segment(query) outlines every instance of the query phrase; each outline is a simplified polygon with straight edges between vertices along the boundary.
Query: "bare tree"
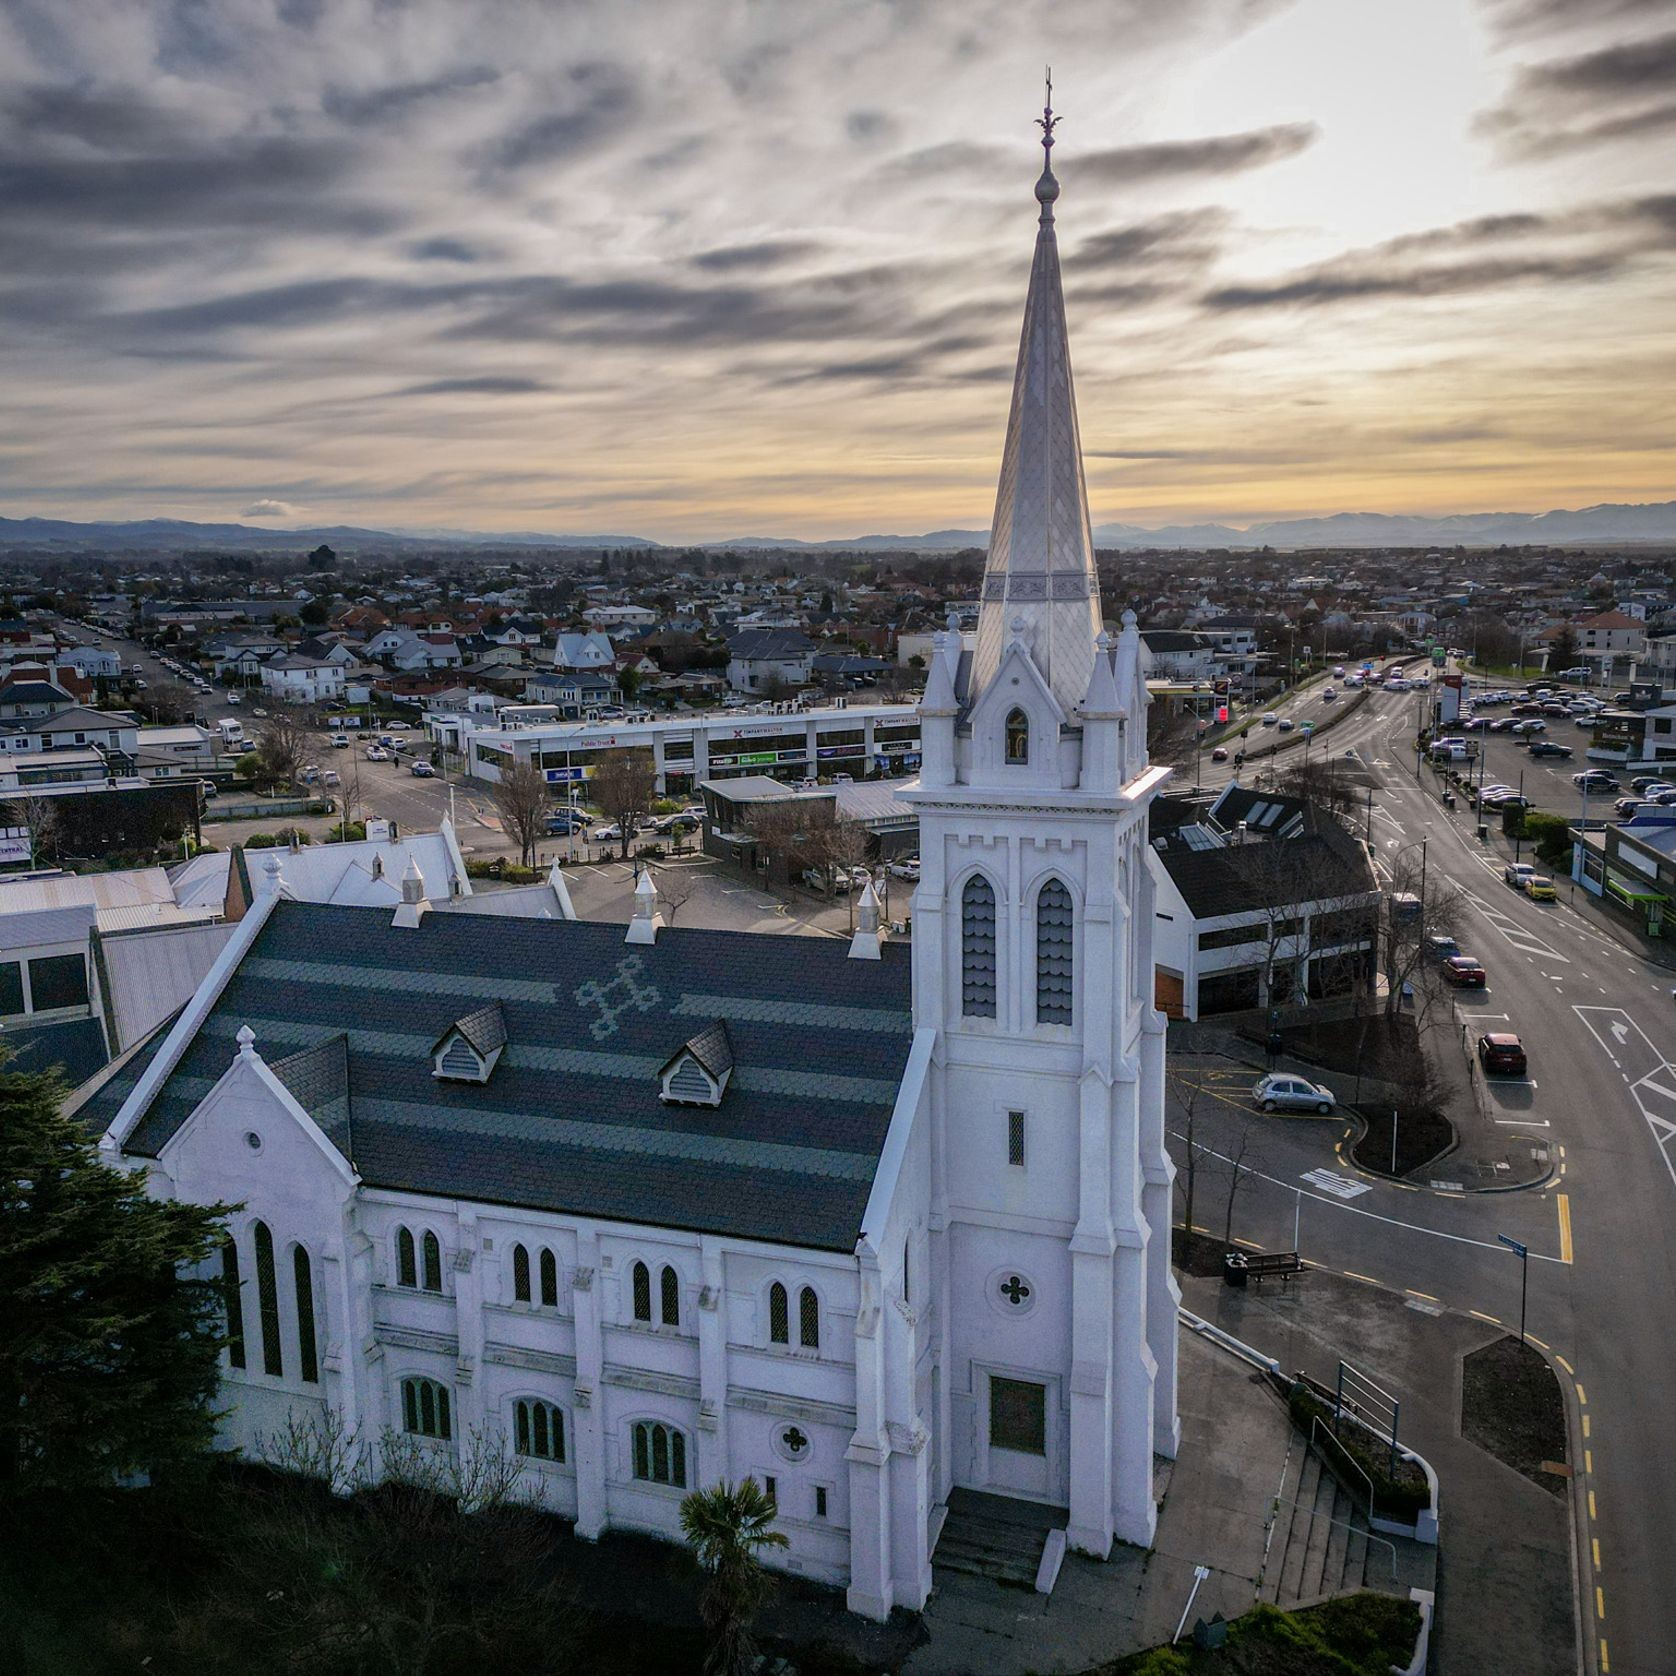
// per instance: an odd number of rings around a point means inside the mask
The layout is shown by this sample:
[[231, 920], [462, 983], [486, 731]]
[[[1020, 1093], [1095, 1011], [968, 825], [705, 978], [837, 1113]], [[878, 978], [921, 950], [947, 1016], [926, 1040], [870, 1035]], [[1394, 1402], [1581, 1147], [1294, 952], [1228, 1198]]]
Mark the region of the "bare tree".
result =
[[1184, 706], [1154, 702], [1147, 711], [1147, 744], [1149, 760], [1155, 765], [1180, 766], [1193, 760], [1199, 738], [1198, 717]]
[[1227, 1245], [1232, 1245], [1236, 1199], [1248, 1173], [1253, 1173], [1262, 1161], [1250, 1152], [1256, 1120], [1255, 1113], [1244, 1113], [1237, 1134], [1231, 1142], [1227, 1163], [1229, 1175], [1226, 1205], [1224, 1238]]
[[1383, 932], [1383, 969], [1387, 987], [1386, 1016], [1398, 1015], [1406, 995], [1412, 993], [1417, 1023], [1424, 1024], [1438, 1006], [1446, 1004], [1450, 993], [1441, 971], [1441, 963], [1430, 958], [1430, 939], [1441, 936], [1458, 937], [1467, 921], [1465, 890], [1434, 871], [1428, 878], [1422, 858], [1407, 850], [1396, 857], [1391, 869], [1390, 892], [1385, 904]]
[[550, 803], [550, 789], [543, 770], [532, 760], [517, 760], [503, 769], [500, 778], [490, 787], [490, 798], [508, 836], [519, 845], [520, 864], [526, 867], [532, 865], [536, 847], [545, 830]]
[[295, 784], [299, 775], [318, 745], [318, 737], [307, 719], [292, 713], [277, 710], [262, 726], [256, 737], [255, 750], [259, 775], [265, 784], [287, 786]]
[[1203, 1071], [1199, 1069], [1193, 1079], [1174, 1072], [1172, 1076], [1180, 1108], [1184, 1149], [1184, 1160], [1177, 1177], [1183, 1197], [1183, 1251], [1191, 1246], [1194, 1227], [1194, 1212], [1199, 1163], [1199, 1149], [1195, 1134], [1197, 1110], [1203, 1087]]
[[868, 862], [872, 835], [861, 822], [846, 818], [836, 818], [818, 831], [830, 880], [840, 873], [846, 877], [849, 928], [853, 933], [855, 920], [856, 883], [852, 872]]
[[1335, 759], [1324, 749], [1320, 754], [1288, 766], [1274, 774], [1270, 783], [1277, 793], [1302, 799], [1353, 828], [1365, 792], [1340, 771]]
[[38, 866], [42, 851], [51, 850], [55, 855], [61, 827], [59, 812], [54, 799], [32, 793], [26, 793], [5, 804], [4, 815], [7, 824], [23, 829], [29, 840], [31, 868]]
[[746, 813], [746, 826], [761, 855], [766, 858], [785, 857], [790, 865], [798, 861], [809, 867], [822, 867], [825, 863], [822, 843], [811, 824], [812, 801], [788, 798], [754, 803]]
[[679, 912], [694, 895], [700, 882], [701, 874], [691, 866], [677, 868], [662, 868], [655, 874], [660, 911], [666, 924], [674, 927]]
[[590, 794], [609, 820], [619, 827], [622, 859], [627, 859], [637, 823], [649, 812], [656, 795], [656, 773], [651, 752], [646, 750], [620, 749], [605, 754], [598, 759], [589, 786]]

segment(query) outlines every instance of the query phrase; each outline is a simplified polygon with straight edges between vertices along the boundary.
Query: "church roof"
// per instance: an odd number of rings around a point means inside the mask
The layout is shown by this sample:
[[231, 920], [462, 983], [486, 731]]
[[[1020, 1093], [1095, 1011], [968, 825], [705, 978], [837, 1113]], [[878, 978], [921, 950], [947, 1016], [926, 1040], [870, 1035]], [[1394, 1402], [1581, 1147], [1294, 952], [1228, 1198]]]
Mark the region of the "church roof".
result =
[[[1093, 666], [1095, 640], [1102, 630], [1098, 584], [1084, 478], [1053, 210], [1060, 188], [1047, 164], [1035, 190], [1041, 208], [982, 592], [974, 675], [980, 689], [994, 677], [1017, 623], [1035, 664], [1067, 713], [1082, 701]], [[1055, 119], [1048, 109], [1042, 120], [1045, 150], [1050, 164]]]
[[[312, 1113], [336, 1038], [344, 1044], [345, 1103], [313, 1112], [332, 1144], [349, 1153], [346, 1118], [353, 1118], [353, 1163], [366, 1185], [837, 1250], [853, 1249], [912, 1042], [909, 951], [888, 945], [880, 962], [850, 962], [845, 941], [665, 927], [652, 945], [625, 946], [622, 925], [428, 913], [416, 928], [394, 927], [390, 911], [280, 900], [127, 1142], [128, 1152], [155, 1157], [230, 1064], [242, 1024], [277, 1074], [303, 1082]], [[660, 1099], [659, 1069], [683, 1043], [704, 1035], [722, 1019], [735, 1064], [725, 1104], [716, 1109], [675, 1106]], [[488, 1084], [438, 1082], [430, 1047], [464, 1015], [498, 1001], [508, 1042]], [[106, 1128], [168, 1035], [164, 1032], [93, 1095], [83, 1120]], [[319, 1048], [323, 1058], [292, 1064], [292, 1057]]]

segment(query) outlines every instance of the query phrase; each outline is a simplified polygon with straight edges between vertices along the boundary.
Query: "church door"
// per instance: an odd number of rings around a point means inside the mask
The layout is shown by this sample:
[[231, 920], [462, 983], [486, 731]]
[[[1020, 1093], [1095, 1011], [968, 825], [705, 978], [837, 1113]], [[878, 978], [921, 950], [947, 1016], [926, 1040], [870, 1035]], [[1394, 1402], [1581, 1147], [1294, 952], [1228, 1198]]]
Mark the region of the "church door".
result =
[[1048, 1494], [1047, 1393], [1044, 1384], [990, 1374], [989, 1379], [988, 1476], [992, 1487], [1028, 1496], [1044, 1497]]

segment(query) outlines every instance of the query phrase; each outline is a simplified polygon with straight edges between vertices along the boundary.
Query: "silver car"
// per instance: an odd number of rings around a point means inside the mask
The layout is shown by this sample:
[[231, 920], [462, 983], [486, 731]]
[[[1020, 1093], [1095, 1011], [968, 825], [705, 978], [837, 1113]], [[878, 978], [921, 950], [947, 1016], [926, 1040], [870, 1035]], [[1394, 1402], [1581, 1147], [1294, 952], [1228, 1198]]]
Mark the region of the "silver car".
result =
[[1263, 1111], [1271, 1112], [1279, 1110], [1308, 1111], [1327, 1116], [1333, 1112], [1336, 1100], [1331, 1090], [1292, 1074], [1274, 1073], [1262, 1078], [1253, 1085], [1252, 1097]]

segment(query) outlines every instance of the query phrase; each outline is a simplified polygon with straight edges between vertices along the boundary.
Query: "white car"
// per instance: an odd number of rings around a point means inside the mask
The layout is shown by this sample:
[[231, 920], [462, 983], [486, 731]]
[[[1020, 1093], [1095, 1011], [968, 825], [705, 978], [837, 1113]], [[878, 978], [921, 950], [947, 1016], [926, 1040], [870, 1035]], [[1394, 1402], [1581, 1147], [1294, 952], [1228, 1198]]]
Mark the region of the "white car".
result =
[[921, 865], [918, 858], [904, 858], [891, 863], [888, 870], [893, 877], [918, 883], [921, 875]]
[[370, 761], [377, 761], [381, 762], [390, 760], [390, 754], [382, 747], [375, 744], [367, 747], [365, 753], [366, 759]]
[[1273, 1073], [1258, 1080], [1251, 1090], [1253, 1100], [1265, 1113], [1280, 1110], [1309, 1111], [1324, 1116], [1332, 1115], [1337, 1098], [1330, 1089], [1293, 1074]]

